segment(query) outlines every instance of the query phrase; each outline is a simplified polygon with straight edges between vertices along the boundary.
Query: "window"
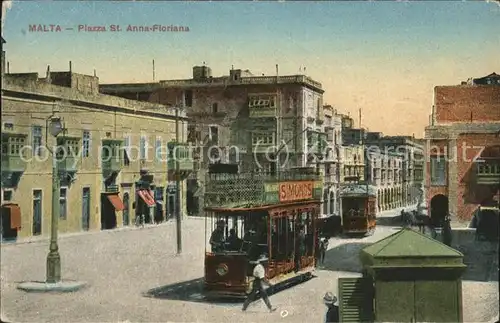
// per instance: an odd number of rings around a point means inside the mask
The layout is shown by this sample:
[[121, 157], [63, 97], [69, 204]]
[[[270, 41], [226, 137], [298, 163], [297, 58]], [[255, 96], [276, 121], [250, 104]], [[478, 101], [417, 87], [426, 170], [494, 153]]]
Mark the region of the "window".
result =
[[253, 133], [252, 136], [252, 144], [255, 145], [273, 145], [274, 143], [274, 133]]
[[32, 142], [33, 154], [37, 156], [41, 156], [42, 150], [41, 152], [42, 140], [42, 127], [40, 126], [34, 125], [32, 128]]
[[19, 156], [22, 151], [22, 149], [25, 145], [26, 139], [25, 141], [25, 137], [19, 136], [10, 136], [12, 137], [2, 138], [2, 154], [5, 155]]
[[145, 136], [141, 136], [140, 141], [140, 159], [143, 160], [147, 159], [147, 137]]
[[445, 185], [446, 183], [446, 161], [444, 157], [445, 156], [431, 156], [430, 163], [430, 168], [431, 185]]
[[213, 103], [212, 106], [212, 111], [214, 114], [218, 112], [218, 105], [217, 103]]
[[61, 159], [65, 156], [75, 157], [79, 155], [79, 140], [75, 138], [71, 139], [72, 138], [57, 138], [57, 143], [60, 148], [57, 152], [57, 158]]
[[184, 102], [185, 106], [191, 107], [193, 102], [193, 91], [191, 90], [186, 90], [184, 93]]
[[124, 164], [125, 166], [129, 166], [130, 164], [130, 136], [126, 136], [124, 139]]
[[4, 130], [12, 130], [10, 131], [14, 130], [14, 126], [13, 123], [9, 123], [5, 122], [4, 125]]
[[89, 157], [90, 153], [90, 132], [88, 131], [83, 131], [83, 145], [82, 149], [83, 149], [82, 153], [82, 157]]
[[12, 201], [12, 199], [13, 191], [11, 190], [4, 190], [3, 193], [2, 202], [7, 202]]
[[67, 217], [67, 188], [61, 188], [60, 191], [59, 205], [60, 207], [60, 218], [62, 219], [66, 219]]
[[161, 137], [157, 137], [155, 143], [155, 156], [157, 161], [161, 161], [162, 159], [162, 150]]
[[216, 126], [211, 126], [209, 129], [209, 138], [212, 142], [213, 144], [218, 145], [218, 127]]

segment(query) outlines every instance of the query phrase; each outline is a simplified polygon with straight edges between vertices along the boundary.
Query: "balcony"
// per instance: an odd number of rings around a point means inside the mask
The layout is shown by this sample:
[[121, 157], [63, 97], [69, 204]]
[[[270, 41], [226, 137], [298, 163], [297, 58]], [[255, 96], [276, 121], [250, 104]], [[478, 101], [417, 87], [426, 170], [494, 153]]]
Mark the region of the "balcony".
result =
[[[173, 141], [168, 143], [168, 154], [167, 167], [169, 174], [179, 176], [184, 179], [193, 171], [194, 165], [194, 161], [192, 155], [192, 150], [190, 146], [186, 143], [178, 143]], [[179, 165], [179, 174], [176, 174], [177, 162]]]
[[102, 147], [102, 170], [103, 174], [110, 174], [116, 172], [120, 172], [122, 168], [123, 164], [123, 157], [121, 147], [123, 144], [123, 140], [115, 139], [104, 139]]
[[[273, 175], [265, 173], [216, 174], [208, 174], [206, 178], [205, 195], [205, 206], [216, 208], [237, 208], [254, 207], [281, 203], [300, 200], [312, 199], [317, 200], [321, 199], [323, 187], [323, 176], [312, 173], [307, 173], [291, 170]], [[290, 195], [279, 196], [280, 189], [286, 190], [291, 187], [288, 191]]]
[[276, 96], [270, 95], [263, 95], [261, 96], [249, 97], [249, 106], [248, 104], [249, 112], [249, 118], [268, 118], [275, 117], [277, 113], [276, 106]]
[[14, 173], [19, 172], [24, 172], [26, 168], [26, 161], [18, 155], [2, 155], [2, 160], [1, 164], [2, 168], [2, 172]]
[[105, 192], [108, 193], [119, 193], [119, 186], [117, 185], [109, 185], [107, 186], [106, 187]]
[[476, 167], [476, 176], [477, 184], [484, 185], [496, 185], [500, 184], [500, 160], [482, 160], [477, 162]]
[[4, 132], [2, 135], [2, 160], [1, 164], [2, 168], [2, 173], [21, 173], [25, 171], [26, 167], [26, 156], [23, 155], [23, 148], [26, 145], [27, 135], [23, 134], [9, 133]]
[[56, 160], [59, 173], [74, 173], [78, 170], [80, 163], [80, 138], [74, 137], [63, 136], [63, 137], [57, 137]]

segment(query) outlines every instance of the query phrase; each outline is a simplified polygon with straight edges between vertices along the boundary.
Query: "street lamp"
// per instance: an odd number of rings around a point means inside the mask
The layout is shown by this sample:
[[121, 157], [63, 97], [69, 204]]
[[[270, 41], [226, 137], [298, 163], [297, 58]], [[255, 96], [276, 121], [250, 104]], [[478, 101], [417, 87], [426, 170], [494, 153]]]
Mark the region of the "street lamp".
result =
[[[61, 263], [58, 245], [58, 227], [60, 212], [59, 199], [60, 195], [59, 174], [57, 156], [58, 149], [57, 140], [57, 136], [65, 131], [62, 120], [51, 115], [46, 121], [46, 149], [51, 153], [53, 162], [52, 169], [52, 202], [51, 233], [49, 251], [46, 264], [46, 282], [24, 282], [18, 285], [18, 289], [30, 292], [47, 292], [51, 291], [68, 292], [72, 292], [77, 290], [86, 285], [84, 282], [73, 281], [61, 282]], [[48, 133], [54, 137], [56, 141], [56, 150], [50, 150], [48, 142]]]
[[[58, 283], [61, 279], [61, 266], [57, 240], [58, 236], [58, 226], [60, 213], [59, 204], [59, 196], [60, 192], [59, 183], [59, 175], [57, 159], [57, 151], [51, 151], [48, 147], [48, 136], [46, 136], [47, 148], [51, 153], [53, 158], [52, 175], [52, 207], [51, 230], [51, 234], [49, 252], [47, 257], [46, 276], [46, 283]], [[64, 131], [63, 125], [61, 119], [50, 117], [47, 121], [46, 129], [49, 129], [50, 133], [55, 139], [57, 142], [57, 136]]]

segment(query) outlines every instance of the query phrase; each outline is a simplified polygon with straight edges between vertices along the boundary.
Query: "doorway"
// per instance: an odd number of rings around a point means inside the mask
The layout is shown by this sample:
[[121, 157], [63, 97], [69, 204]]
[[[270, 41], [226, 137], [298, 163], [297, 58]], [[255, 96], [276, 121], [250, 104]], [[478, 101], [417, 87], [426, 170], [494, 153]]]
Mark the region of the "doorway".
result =
[[43, 219], [42, 212], [42, 190], [34, 190], [33, 193], [33, 218], [32, 235], [34, 236], [41, 235], [42, 231], [42, 217]]
[[175, 194], [170, 194], [168, 195], [167, 206], [167, 219], [172, 219], [175, 215]]
[[449, 204], [448, 197], [442, 194], [438, 194], [433, 197], [430, 202], [430, 212], [431, 220], [434, 226], [440, 227], [444, 225], [444, 220], [449, 211]]
[[130, 208], [129, 201], [130, 199], [129, 194], [130, 193], [126, 192], [123, 197], [124, 210], [123, 211], [123, 226], [128, 226], [130, 223]]
[[112, 203], [108, 199], [106, 194], [101, 194], [101, 229], [104, 230], [112, 229], [116, 228], [117, 223], [116, 218], [116, 212], [115, 208]]
[[90, 188], [88, 187], [84, 187], [82, 191], [82, 230], [87, 231], [89, 230], [90, 224], [90, 206], [91, 208], [90, 199]]

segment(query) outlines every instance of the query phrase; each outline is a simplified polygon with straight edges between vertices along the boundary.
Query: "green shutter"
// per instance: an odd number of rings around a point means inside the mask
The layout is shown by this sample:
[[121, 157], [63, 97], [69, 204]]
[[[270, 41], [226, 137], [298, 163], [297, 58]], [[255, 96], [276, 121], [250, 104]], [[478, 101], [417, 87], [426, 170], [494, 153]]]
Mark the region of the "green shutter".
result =
[[366, 278], [338, 278], [339, 288], [339, 300], [340, 322], [369, 322], [373, 321], [373, 287], [370, 279]]

